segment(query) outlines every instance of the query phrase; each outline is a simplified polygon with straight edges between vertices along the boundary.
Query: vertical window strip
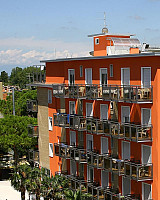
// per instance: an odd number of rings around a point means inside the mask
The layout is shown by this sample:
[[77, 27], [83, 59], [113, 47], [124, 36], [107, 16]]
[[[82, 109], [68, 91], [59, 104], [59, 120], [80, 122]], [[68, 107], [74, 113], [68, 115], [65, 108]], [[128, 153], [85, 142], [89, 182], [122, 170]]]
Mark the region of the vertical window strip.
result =
[[81, 64], [80, 69], [80, 77], [83, 77], [83, 66]]
[[113, 77], [113, 64], [110, 64], [110, 77]]

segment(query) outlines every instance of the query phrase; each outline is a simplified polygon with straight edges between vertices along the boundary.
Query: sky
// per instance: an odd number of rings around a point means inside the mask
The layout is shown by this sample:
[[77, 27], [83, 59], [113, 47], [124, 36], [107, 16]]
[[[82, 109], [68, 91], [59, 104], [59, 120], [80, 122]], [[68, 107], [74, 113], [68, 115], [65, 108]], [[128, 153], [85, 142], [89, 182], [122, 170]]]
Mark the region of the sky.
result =
[[59, 58], [89, 56], [89, 51], [93, 50], [93, 39], [88, 37], [89, 34], [100, 33], [104, 25], [104, 11], [106, 14], [106, 23], [110, 33], [125, 33], [136, 34], [135, 37], [139, 39], [141, 43], [146, 42], [153, 46], [160, 46], [160, 0], [98, 0], [49, 0], [0, 0], [0, 72], [4, 70], [10, 74], [11, 71], [15, 66], [24, 67], [40, 64], [40, 60], [43, 60]]

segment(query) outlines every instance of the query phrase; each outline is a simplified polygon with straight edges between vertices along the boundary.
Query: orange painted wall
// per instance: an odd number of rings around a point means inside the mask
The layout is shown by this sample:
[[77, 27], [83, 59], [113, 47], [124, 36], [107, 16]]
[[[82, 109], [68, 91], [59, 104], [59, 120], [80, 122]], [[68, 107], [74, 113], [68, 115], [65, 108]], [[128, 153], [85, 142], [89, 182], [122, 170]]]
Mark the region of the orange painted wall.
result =
[[[130, 85], [141, 85], [141, 67], [152, 67], [151, 71], [152, 77], [151, 77], [153, 88], [153, 104], [138, 104], [122, 103], [118, 103], [119, 122], [121, 119], [121, 106], [130, 106], [131, 114], [131, 122], [141, 122], [141, 108], [151, 108], [152, 121], [153, 127], [153, 143], [147, 143], [147, 145], [152, 145], [153, 176], [153, 188], [152, 186], [153, 199], [160, 199], [160, 191], [158, 190], [160, 187], [160, 155], [159, 151], [160, 141], [159, 131], [160, 127], [159, 123], [160, 117], [159, 111], [160, 107], [160, 91], [159, 87], [160, 79], [160, 56], [150, 56], [146, 57], [140, 57], [112, 58], [108, 58], [93, 60], [69, 61], [60, 62], [54, 63], [47, 63], [47, 83], [55, 83], [53, 82], [61, 83], [68, 83], [68, 69], [73, 68], [75, 69], [75, 76], [76, 78], [75, 83], [85, 84], [85, 68], [93, 68], [92, 73], [93, 84], [99, 84], [100, 75], [99, 74], [99, 68], [108, 68], [108, 84], [121, 84], [121, 68], [130, 67]], [[141, 160], [141, 145], [144, 143], [139, 143], [131, 142], [131, 156], [138, 160]], [[54, 111], [55, 112], [59, 105], [59, 99], [53, 98], [53, 104], [49, 108], [49, 116], [52, 116]], [[60, 128], [54, 128], [54, 130], [49, 132], [50, 136], [50, 142], [57, 142], [57, 137], [59, 133]], [[94, 116], [99, 118], [100, 114], [99, 104], [102, 102], [94, 101], [94, 112]], [[132, 186], [133, 190], [137, 193], [142, 191], [141, 183], [134, 184], [134, 181], [132, 181]], [[100, 150], [100, 140], [99, 136], [94, 136], [94, 146]], [[58, 160], [58, 156], [57, 158], [50, 158], [52, 172], [59, 170], [55, 168], [54, 163]], [[109, 65], [113, 63], [114, 71], [114, 77], [109, 77]], [[80, 77], [80, 73], [79, 66], [83, 64], [83, 77]], [[86, 111], [85, 106], [86, 102], [93, 102], [84, 100], [83, 111], [84, 116]], [[119, 156], [121, 156], [121, 140], [119, 140]], [[67, 107], [69, 99], [66, 99], [66, 112], [69, 111]], [[104, 102], [109, 105], [109, 101]], [[133, 186], [138, 184], [138, 188]], [[83, 142], [86, 144], [86, 141]], [[54, 78], [58, 76], [58, 78]], [[70, 100], [74, 101], [73, 99]]]

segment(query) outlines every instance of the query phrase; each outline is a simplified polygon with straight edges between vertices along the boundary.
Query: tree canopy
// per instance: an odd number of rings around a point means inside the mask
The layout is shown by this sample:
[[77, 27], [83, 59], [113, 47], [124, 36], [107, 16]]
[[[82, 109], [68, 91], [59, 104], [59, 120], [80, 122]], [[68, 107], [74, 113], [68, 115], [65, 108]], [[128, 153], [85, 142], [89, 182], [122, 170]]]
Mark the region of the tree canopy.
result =
[[8, 73], [4, 71], [2, 71], [0, 76], [0, 80], [4, 83], [2, 84], [7, 84], [8, 82]]
[[6, 151], [10, 149], [14, 151], [15, 161], [16, 162], [18, 162], [18, 157], [27, 154], [29, 150], [35, 146], [36, 142], [35, 138], [29, 137], [28, 134], [28, 125], [31, 124], [36, 124], [37, 122], [38, 121], [34, 118], [29, 117], [25, 116], [20, 116], [6, 115], [5, 117], [0, 119], [0, 149], [2, 150], [6, 150]]
[[[21, 92], [19, 91], [15, 91], [15, 114], [19, 116], [26, 116], [28, 115], [27, 108], [27, 100], [32, 99], [32, 100], [36, 100], [37, 98], [37, 90], [22, 90]], [[6, 100], [0, 100], [0, 112], [4, 114], [12, 114], [13, 112], [13, 108], [12, 95], [9, 96], [8, 95]]]

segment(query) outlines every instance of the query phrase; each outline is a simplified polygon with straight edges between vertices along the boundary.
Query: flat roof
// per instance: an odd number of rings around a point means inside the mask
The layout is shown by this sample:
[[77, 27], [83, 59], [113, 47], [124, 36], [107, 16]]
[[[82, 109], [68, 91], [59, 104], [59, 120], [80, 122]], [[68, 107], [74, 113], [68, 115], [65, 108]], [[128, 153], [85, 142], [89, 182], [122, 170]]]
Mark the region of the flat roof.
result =
[[89, 37], [93, 37], [107, 35], [105, 36], [109, 35], [108, 36], [112, 35], [117, 36], [135, 36], [135, 34], [116, 34], [112, 33], [114, 34], [108, 33], [100, 33], [98, 34], [92, 34], [87, 36]]
[[93, 60], [104, 59], [117, 58], [121, 58], [136, 57], [140, 57], [155, 56], [160, 56], [160, 53], [154, 52], [150, 53], [146, 52], [147, 53], [133, 54], [126, 54], [116, 55], [100, 56], [95, 56], [83, 57], [67, 58], [62, 58], [50, 60], [44, 60], [40, 61], [41, 63], [54, 62], [72, 61], [85, 60]]

